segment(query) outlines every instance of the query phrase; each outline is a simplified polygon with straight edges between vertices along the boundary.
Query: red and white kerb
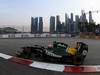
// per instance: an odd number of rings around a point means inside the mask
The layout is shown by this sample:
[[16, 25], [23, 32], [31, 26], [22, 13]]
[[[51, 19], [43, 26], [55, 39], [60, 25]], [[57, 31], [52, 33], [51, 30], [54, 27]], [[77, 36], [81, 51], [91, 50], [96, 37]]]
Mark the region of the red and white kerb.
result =
[[30, 60], [25, 59], [12, 56], [1, 53], [0, 52], [0, 57], [12, 62], [20, 64], [27, 65], [31, 67], [33, 67], [43, 69], [54, 71], [64, 72], [69, 73], [67, 72], [74, 73], [81, 73], [94, 72], [100, 72], [100, 65], [82, 65], [78, 66], [72, 65], [68, 65], [54, 64], [41, 62]]

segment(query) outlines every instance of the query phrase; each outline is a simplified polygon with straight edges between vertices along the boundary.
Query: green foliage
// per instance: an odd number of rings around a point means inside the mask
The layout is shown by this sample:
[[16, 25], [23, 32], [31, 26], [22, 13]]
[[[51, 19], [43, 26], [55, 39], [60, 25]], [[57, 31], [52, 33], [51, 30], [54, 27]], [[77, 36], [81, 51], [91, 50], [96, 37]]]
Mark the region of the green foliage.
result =
[[80, 30], [80, 32], [95, 32], [95, 30], [97, 25], [94, 23], [83, 22], [79, 22], [78, 27]]

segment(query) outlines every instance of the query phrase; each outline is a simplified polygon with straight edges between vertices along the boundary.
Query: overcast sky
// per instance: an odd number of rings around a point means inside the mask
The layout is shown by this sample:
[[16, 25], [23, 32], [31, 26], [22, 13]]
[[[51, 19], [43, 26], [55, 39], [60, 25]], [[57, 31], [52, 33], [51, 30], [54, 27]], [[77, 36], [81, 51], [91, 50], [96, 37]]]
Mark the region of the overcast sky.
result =
[[[85, 10], [87, 13], [90, 9], [91, 11], [100, 10], [100, 0], [0, 0], [0, 27], [8, 26], [8, 25], [10, 26], [19, 28], [21, 30], [23, 27], [24, 25], [25, 30], [29, 31], [30, 27], [31, 16], [35, 17], [40, 16], [44, 17], [44, 26], [45, 30], [47, 30], [46, 28], [50, 27], [49, 26], [49, 18], [52, 14], [53, 16], [60, 15], [61, 17], [61, 21], [64, 21], [64, 16], [66, 12], [69, 16], [70, 18], [70, 13], [73, 12], [75, 16], [76, 14], [80, 15], [81, 14], [81, 10]], [[97, 21], [95, 22], [100, 23], [100, 13], [96, 14], [98, 13], [93, 13], [93, 17], [94, 21]], [[88, 14], [87, 17], [88, 19]]]

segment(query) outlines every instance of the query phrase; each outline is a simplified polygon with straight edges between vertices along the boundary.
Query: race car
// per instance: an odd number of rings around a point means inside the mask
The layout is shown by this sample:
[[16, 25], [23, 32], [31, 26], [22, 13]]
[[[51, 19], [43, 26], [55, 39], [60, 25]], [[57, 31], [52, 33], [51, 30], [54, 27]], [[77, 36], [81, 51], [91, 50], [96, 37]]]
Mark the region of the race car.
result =
[[66, 44], [62, 42], [58, 42], [54, 41], [53, 44], [50, 44], [46, 47], [41, 46], [39, 45], [35, 45], [31, 47], [30, 46], [26, 47], [23, 47], [23, 49], [21, 53], [20, 51], [18, 55], [17, 53], [17, 56], [22, 58], [29, 59], [33, 59], [34, 61], [34, 58], [39, 59], [43, 60], [41, 61], [46, 61], [56, 63], [68, 63], [72, 64], [79, 65], [83, 64], [83, 62], [88, 52], [88, 45], [82, 42], [78, 42], [76, 43], [76, 47], [75, 48], [71, 47], [70, 47]]

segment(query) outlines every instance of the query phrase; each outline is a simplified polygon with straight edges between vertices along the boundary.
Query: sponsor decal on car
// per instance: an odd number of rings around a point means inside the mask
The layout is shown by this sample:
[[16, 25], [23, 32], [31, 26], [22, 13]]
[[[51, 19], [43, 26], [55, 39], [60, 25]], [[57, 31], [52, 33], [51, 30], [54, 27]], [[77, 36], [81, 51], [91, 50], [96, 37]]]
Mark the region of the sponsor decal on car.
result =
[[46, 54], [50, 56], [61, 58], [63, 56], [57, 55], [51, 52], [46, 50]]

